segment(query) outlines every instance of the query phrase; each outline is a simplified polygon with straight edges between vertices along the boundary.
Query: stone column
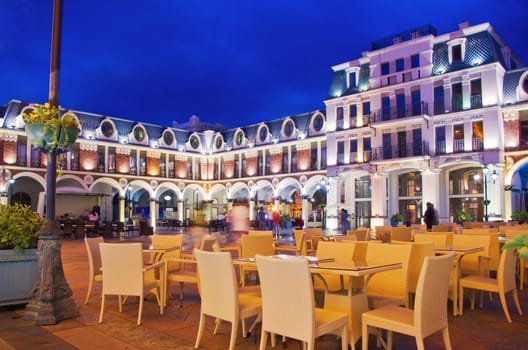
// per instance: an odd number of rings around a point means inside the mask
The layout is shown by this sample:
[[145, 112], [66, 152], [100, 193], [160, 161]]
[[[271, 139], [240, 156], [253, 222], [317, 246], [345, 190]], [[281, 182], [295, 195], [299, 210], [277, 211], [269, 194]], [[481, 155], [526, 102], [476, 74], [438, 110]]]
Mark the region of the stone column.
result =
[[371, 215], [372, 213], [371, 227], [380, 226], [385, 225], [385, 220], [387, 215], [386, 200], [386, 175], [379, 173], [374, 173], [371, 177], [371, 183], [372, 189], [371, 198]]
[[156, 199], [155, 198], [151, 198], [150, 201], [150, 224], [152, 227], [156, 227], [156, 224], [158, 212], [158, 203]]

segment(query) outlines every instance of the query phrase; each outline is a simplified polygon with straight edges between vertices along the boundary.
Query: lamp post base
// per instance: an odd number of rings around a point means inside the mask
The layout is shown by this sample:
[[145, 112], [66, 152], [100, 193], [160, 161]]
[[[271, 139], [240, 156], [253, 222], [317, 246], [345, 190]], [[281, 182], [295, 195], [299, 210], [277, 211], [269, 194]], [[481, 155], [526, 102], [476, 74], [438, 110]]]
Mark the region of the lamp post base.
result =
[[61, 257], [61, 235], [60, 227], [53, 221], [46, 221], [39, 233], [38, 252], [38, 263], [39, 271], [38, 278], [33, 288], [31, 301], [26, 305], [26, 312], [22, 319], [35, 321], [35, 325], [51, 325], [56, 324], [62, 320], [77, 317], [79, 314], [75, 303], [71, 297], [73, 293], [66, 280], [64, 274]]

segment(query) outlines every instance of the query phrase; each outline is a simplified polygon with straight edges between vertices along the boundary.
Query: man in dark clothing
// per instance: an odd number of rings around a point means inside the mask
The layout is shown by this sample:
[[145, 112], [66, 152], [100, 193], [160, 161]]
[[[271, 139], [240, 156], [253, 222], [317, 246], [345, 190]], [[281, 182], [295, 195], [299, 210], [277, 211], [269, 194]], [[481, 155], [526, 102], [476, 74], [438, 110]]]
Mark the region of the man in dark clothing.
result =
[[423, 216], [424, 221], [427, 227], [427, 231], [431, 231], [433, 225], [435, 220], [435, 211], [433, 206], [432, 203], [428, 202], [426, 205], [426, 210]]

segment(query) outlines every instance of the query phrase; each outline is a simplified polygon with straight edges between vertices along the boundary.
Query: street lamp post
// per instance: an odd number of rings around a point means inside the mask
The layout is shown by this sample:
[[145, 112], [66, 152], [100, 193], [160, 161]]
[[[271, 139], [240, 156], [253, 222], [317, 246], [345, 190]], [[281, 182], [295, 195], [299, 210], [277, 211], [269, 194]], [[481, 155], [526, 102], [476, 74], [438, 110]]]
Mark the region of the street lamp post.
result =
[[[61, 245], [62, 231], [55, 219], [56, 171], [58, 150], [50, 149], [47, 155], [46, 194], [46, 219], [38, 234], [38, 275], [34, 285], [32, 298], [26, 307], [26, 312], [23, 318], [27, 320], [34, 320], [37, 325], [46, 325], [55, 324], [61, 320], [78, 317], [78, 310], [72, 297], [73, 293], [66, 280], [62, 264], [61, 253]], [[49, 92], [49, 103], [53, 106], [58, 106], [58, 95], [62, 18], [62, 0], [54, 0], [53, 7]]]
[[497, 172], [494, 168], [490, 175], [489, 173], [490, 171], [490, 165], [486, 165], [482, 167], [483, 179], [483, 186], [484, 198], [483, 202], [484, 208], [484, 219], [487, 223], [489, 220], [488, 207], [491, 202], [488, 198], [488, 180], [489, 182], [488, 176], [488, 174], [491, 179], [492, 183], [495, 183], [496, 178], [497, 180], [498, 174]]

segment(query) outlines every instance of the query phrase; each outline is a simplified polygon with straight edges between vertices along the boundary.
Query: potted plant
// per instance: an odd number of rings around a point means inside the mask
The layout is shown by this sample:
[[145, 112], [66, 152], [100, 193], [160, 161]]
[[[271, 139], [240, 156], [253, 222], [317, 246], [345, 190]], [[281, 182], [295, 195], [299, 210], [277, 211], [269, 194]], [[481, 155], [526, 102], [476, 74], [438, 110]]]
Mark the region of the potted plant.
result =
[[511, 218], [514, 221], [518, 221], [520, 224], [528, 222], [528, 212], [524, 211], [516, 211], [512, 213]]
[[288, 214], [282, 214], [280, 217], [280, 227], [283, 228], [292, 228], [293, 226], [292, 219], [290, 215]]
[[522, 235], [518, 235], [510, 240], [504, 244], [502, 249], [517, 249], [518, 254], [519, 258], [526, 259], [528, 259], [528, 234], [520, 234]]
[[31, 299], [33, 285], [38, 273], [37, 246], [37, 232], [42, 225], [43, 221], [37, 214], [32, 211], [30, 206], [18, 204], [12, 205], [0, 205], [0, 286], [0, 305], [26, 303]]
[[458, 224], [463, 225], [464, 222], [470, 222], [472, 219], [471, 214], [462, 210], [457, 210], [455, 213], [454, 217], [454, 221]]
[[61, 117], [59, 107], [51, 105], [50, 103], [45, 103], [44, 105], [34, 104], [26, 108], [22, 113], [26, 132], [33, 145], [38, 148], [45, 149], [49, 151], [57, 150], [62, 151], [69, 149], [77, 138], [80, 130], [79, 122], [73, 114], [69, 112], [64, 113]]
[[392, 215], [390, 219], [391, 226], [395, 227], [402, 224], [403, 222], [403, 217], [400, 213], [396, 213]]

